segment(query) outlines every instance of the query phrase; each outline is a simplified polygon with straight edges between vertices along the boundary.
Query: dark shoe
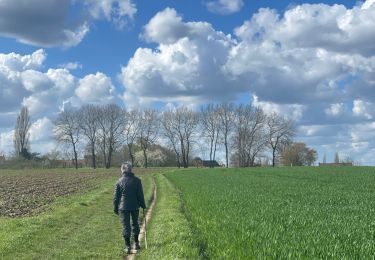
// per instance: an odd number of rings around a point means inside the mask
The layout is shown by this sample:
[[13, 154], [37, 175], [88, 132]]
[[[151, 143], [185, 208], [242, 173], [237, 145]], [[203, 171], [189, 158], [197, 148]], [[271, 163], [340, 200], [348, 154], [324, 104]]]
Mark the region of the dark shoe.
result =
[[134, 235], [135, 248], [136, 250], [140, 250], [139, 237], [138, 235]]
[[125, 241], [125, 245], [124, 252], [128, 254], [132, 253], [131, 252], [130, 239], [131, 238], [124, 237]]
[[141, 249], [139, 242], [135, 242], [135, 250], [137, 250], [137, 251]]

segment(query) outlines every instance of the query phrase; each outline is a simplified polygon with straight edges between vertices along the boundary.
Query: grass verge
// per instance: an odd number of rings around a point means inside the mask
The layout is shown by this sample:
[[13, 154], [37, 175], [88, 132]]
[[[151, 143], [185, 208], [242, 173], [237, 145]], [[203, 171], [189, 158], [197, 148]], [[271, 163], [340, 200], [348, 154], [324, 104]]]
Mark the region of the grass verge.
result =
[[[119, 176], [109, 176], [106, 180], [101, 183], [98, 188], [85, 193], [77, 194], [70, 196], [58, 198], [50, 207], [48, 211], [32, 217], [14, 218], [4, 217], [0, 218], [0, 259], [108, 259], [118, 259], [123, 257], [122, 252], [123, 245], [120, 222], [117, 216], [113, 213], [113, 207], [112, 200], [113, 196], [114, 184]], [[149, 200], [153, 191], [151, 174], [141, 174], [146, 200]]]
[[190, 225], [183, 212], [180, 196], [178, 192], [170, 181], [161, 174], [157, 174], [155, 177], [157, 188], [157, 200], [148, 229], [147, 235], [148, 243], [148, 249], [141, 252], [137, 259], [203, 259], [199, 252], [199, 246], [194, 239], [195, 235]]

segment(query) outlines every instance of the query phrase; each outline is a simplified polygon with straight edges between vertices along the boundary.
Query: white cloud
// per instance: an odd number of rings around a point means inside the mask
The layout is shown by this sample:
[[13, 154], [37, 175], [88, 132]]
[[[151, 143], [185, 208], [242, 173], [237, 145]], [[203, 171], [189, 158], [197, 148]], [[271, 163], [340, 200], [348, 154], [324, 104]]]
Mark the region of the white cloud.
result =
[[342, 103], [337, 103], [335, 104], [331, 104], [330, 107], [325, 110], [325, 113], [330, 116], [335, 116], [339, 115], [344, 112], [345, 108], [344, 109], [344, 104]]
[[52, 84], [52, 82], [48, 77], [48, 76], [43, 73], [39, 71], [33, 70], [27, 70], [22, 72], [21, 73], [21, 80], [23, 85], [26, 90], [33, 92], [39, 92], [50, 88]]
[[264, 111], [266, 114], [270, 114], [275, 113], [286, 117], [293, 120], [298, 121], [302, 118], [305, 107], [303, 105], [299, 104], [278, 104], [271, 102], [261, 101], [256, 95], [252, 95], [252, 103], [254, 106], [261, 107]]
[[[55, 147], [54, 141], [52, 135], [53, 124], [49, 118], [44, 117], [37, 120], [31, 124], [30, 131], [30, 138], [29, 140], [30, 144], [31, 152], [37, 152], [43, 154], [47, 153]], [[8, 130], [0, 132], [0, 155], [4, 153], [9, 156], [13, 153], [14, 149], [13, 142], [14, 134], [14, 130]]]
[[59, 67], [64, 69], [71, 70], [82, 69], [83, 65], [78, 62], [67, 62], [69, 63], [60, 64]]
[[37, 120], [31, 125], [30, 130], [30, 142], [34, 144], [38, 142], [45, 141], [50, 141], [52, 137], [52, 134], [53, 124], [50, 119], [46, 117], [42, 117]]
[[1, 135], [0, 146], [0, 151], [6, 152], [7, 154], [13, 150], [12, 143], [13, 133], [10, 129], [14, 127], [21, 104], [28, 107], [32, 124], [30, 131], [30, 140], [33, 152], [40, 152], [45, 153], [54, 147], [54, 141], [52, 137], [52, 121], [63, 107], [68, 105], [77, 108], [86, 103], [94, 103], [103, 104], [116, 101], [118, 95], [109, 77], [102, 73], [91, 74], [87, 75], [80, 79], [71, 74], [69, 70], [64, 68], [60, 68], [56, 69], [50, 68], [46, 71], [42, 71], [46, 55], [44, 50], [39, 50], [30, 55], [21, 55], [13, 53], [7, 54], [0, 54], [0, 131]]
[[[23, 98], [31, 93], [29, 92], [35, 87], [32, 82], [39, 79], [41, 84], [43, 80], [37, 75], [30, 73], [32, 69], [37, 69], [41, 67], [46, 57], [44, 50], [38, 50], [30, 55], [25, 55], [23, 56], [15, 53], [11, 53], [7, 54], [0, 53], [0, 101], [0, 112], [7, 112], [11, 111], [20, 104]], [[23, 86], [24, 80], [22, 72], [26, 70], [30, 72], [24, 72], [30, 74], [30, 82]]]
[[368, 119], [372, 119], [374, 118], [373, 116], [375, 113], [375, 105], [372, 103], [361, 100], [354, 100], [353, 103], [353, 108], [352, 110], [355, 116], [364, 117]]
[[361, 8], [364, 9], [368, 9], [372, 7], [372, 5], [373, 5], [375, 4], [375, 0], [368, 0], [364, 2]]
[[104, 18], [109, 21], [113, 22], [117, 27], [121, 29], [125, 27], [129, 21], [132, 22], [137, 11], [136, 5], [130, 0], [86, 0], [86, 5], [88, 5], [88, 9], [91, 15], [95, 19], [99, 19]]
[[[358, 7], [347, 9], [343, 6], [313, 5], [301, 5], [289, 10], [282, 16], [273, 10], [261, 9], [250, 20], [234, 30], [239, 41], [214, 30], [210, 24], [203, 22], [184, 22], [174, 9], [168, 8], [158, 13], [145, 26], [142, 36], [146, 41], [158, 43], [157, 49], [139, 48], [126, 66], [122, 70], [121, 79], [126, 89], [125, 99], [134, 101], [134, 96], [151, 101], [160, 100], [160, 96], [165, 94], [170, 98], [177, 98], [194, 96], [202, 101], [206, 100], [208, 91], [215, 96], [220, 93], [222, 97], [229, 99], [246, 90], [256, 94], [262, 101], [277, 103], [295, 104], [319, 102], [342, 103], [349, 93], [350, 87], [355, 83], [349, 80], [363, 74], [369, 79], [362, 85], [367, 86], [374, 80], [375, 57], [369, 57], [371, 50], [364, 52], [364, 48], [354, 48], [358, 44], [354, 42], [340, 46], [348, 35], [330, 32], [341, 32], [337, 22], [344, 13], [350, 13], [355, 20], [367, 16], [372, 24], [373, 18]], [[358, 22], [352, 25], [347, 34], [352, 30], [365, 33], [361, 28], [363, 24]], [[224, 84], [231, 86], [232, 96], [222, 89]], [[328, 42], [312, 42], [325, 37], [331, 37]], [[171, 68], [177, 68], [178, 62], [184, 66], [177, 72]], [[366, 46], [372, 46], [371, 41], [365, 37]], [[326, 29], [324, 37], [314, 37], [319, 33], [323, 34]], [[200, 75], [204, 73], [211, 78]]]
[[211, 12], [220, 14], [225, 15], [227, 15], [232, 14], [241, 10], [244, 5], [244, 4], [243, 0], [216, 0], [214, 1], [208, 1], [206, 4], [207, 9]]
[[157, 13], [144, 27], [144, 33], [141, 35], [146, 41], [159, 43], [164, 44], [172, 44], [184, 37], [188, 36], [189, 32], [188, 26], [182, 22], [182, 17], [177, 14], [176, 10], [171, 8], [167, 8], [162, 11]]
[[[50, 86], [42, 91], [36, 91], [27, 96], [24, 97], [22, 104], [28, 107], [30, 112], [30, 116], [37, 117], [44, 115], [50, 116], [55, 114], [59, 111], [58, 106], [62, 105], [64, 101], [70, 98], [74, 95], [74, 91], [76, 87], [76, 79], [68, 70], [64, 69], [50, 69], [42, 75], [50, 82]], [[26, 77], [25, 81], [29, 80]]]
[[0, 155], [7, 154], [5, 155], [9, 155], [10, 151], [14, 150], [13, 146], [14, 130], [10, 130], [12, 131], [4, 131], [0, 132]]
[[83, 78], [79, 80], [78, 86], [75, 91], [76, 95], [85, 103], [95, 103], [99, 104], [108, 103], [114, 102], [116, 93], [115, 94], [115, 89], [110, 78], [103, 73], [97, 72], [95, 75], [93, 74], [88, 75]]
[[218, 98], [224, 99], [234, 97], [243, 88], [230, 78], [223, 69], [226, 60], [231, 47], [234, 43], [232, 39], [221, 32], [215, 31], [209, 23], [195, 22], [184, 23], [175, 10], [168, 8], [156, 15], [145, 27], [143, 37], [149, 41], [160, 43], [156, 51], [146, 48], [139, 48], [129, 61], [127, 66], [122, 68], [120, 78], [125, 88], [124, 100], [128, 103], [158, 101], [181, 101], [185, 103], [192, 102], [198, 103], [209, 98]]
[[46, 58], [46, 53], [43, 49], [39, 49], [31, 54], [32, 55], [25, 55], [23, 56], [19, 54], [17, 54], [13, 52], [8, 54], [0, 53], [0, 66], [4, 68], [4, 67], [10, 70], [16, 71], [20, 71], [30, 69], [37, 69], [41, 67]]
[[183, 21], [182, 17], [173, 8], [168, 8], [156, 14], [144, 27], [142, 38], [149, 42], [157, 43], [155, 48], [139, 48], [121, 72], [120, 79], [125, 88], [124, 99], [127, 104], [142, 104], [156, 102], [168, 102], [174, 104], [199, 104], [213, 101], [234, 100], [244, 93], [253, 95], [253, 104], [259, 105], [268, 112], [278, 112], [298, 120], [301, 125], [301, 137], [319, 147], [326, 144], [326, 149], [348, 151], [359, 157], [359, 146], [370, 150], [375, 145], [370, 141], [355, 141], [368, 143], [354, 143], [351, 138], [352, 126], [365, 123], [374, 118], [372, 103], [375, 97], [375, 48], [373, 42], [375, 38], [375, 4], [369, 0], [350, 8], [340, 5], [310, 4], [297, 5], [282, 13], [268, 9], [261, 9], [240, 26], [234, 29], [234, 37], [215, 30], [209, 23]]

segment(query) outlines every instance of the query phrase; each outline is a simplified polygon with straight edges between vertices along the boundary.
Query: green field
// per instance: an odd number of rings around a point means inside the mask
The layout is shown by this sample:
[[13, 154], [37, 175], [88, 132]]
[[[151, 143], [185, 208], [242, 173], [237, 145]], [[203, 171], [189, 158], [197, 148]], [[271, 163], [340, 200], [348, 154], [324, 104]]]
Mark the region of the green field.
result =
[[[303, 259], [309, 258], [358, 259], [373, 259], [375, 248], [375, 167], [334, 167], [330, 168], [312, 167], [288, 168], [215, 169], [167, 169], [135, 170], [136, 174], [141, 177], [147, 201], [152, 197], [154, 182], [157, 188], [156, 204], [148, 228], [148, 249], [143, 248], [136, 258], [143, 259]], [[119, 176], [119, 170], [65, 170], [0, 171], [0, 259], [123, 259], [121, 229], [118, 217], [113, 214], [112, 201], [114, 183]]]
[[218, 259], [228, 259], [271, 258], [276, 259], [325, 258], [348, 259], [369, 259], [374, 257], [375, 249], [375, 168], [293, 168], [215, 169], [190, 170], [166, 175], [180, 191], [184, 210], [199, 244], [201, 258]]

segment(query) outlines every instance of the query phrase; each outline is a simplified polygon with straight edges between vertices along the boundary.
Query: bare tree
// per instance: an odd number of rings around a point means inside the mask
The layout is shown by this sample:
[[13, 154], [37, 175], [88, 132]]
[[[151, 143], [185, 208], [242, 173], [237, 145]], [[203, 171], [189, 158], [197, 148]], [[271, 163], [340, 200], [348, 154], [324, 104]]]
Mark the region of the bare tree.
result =
[[165, 132], [164, 132], [174, 148], [174, 149], [178, 163], [184, 167], [184, 168], [188, 168], [189, 164], [189, 158], [195, 132], [199, 121], [197, 113], [184, 106], [164, 112], [164, 114], [162, 117], [162, 124], [164, 128]]
[[179, 134], [177, 130], [176, 132], [175, 121], [175, 111], [170, 110], [162, 113], [161, 118], [161, 122], [163, 129], [163, 133], [164, 135], [168, 140], [175, 154], [176, 159], [178, 167], [179, 169], [181, 166], [181, 155], [180, 151], [178, 147], [179, 141]]
[[140, 124], [139, 141], [141, 148], [143, 152], [144, 160], [144, 167], [147, 168], [148, 166], [148, 161], [147, 152], [149, 148], [150, 145], [154, 143], [158, 135], [159, 121], [158, 116], [158, 112], [155, 110], [149, 109], [145, 109], [142, 113]]
[[95, 170], [96, 166], [96, 152], [95, 150], [96, 146], [96, 142], [98, 137], [99, 119], [98, 121], [99, 112], [100, 112], [98, 107], [94, 105], [89, 105], [82, 106], [79, 112], [79, 121], [82, 132], [89, 142], [89, 145], [91, 152], [92, 165]]
[[189, 164], [189, 157], [193, 140], [193, 137], [199, 121], [197, 113], [186, 107], [181, 107], [176, 109], [175, 122], [174, 126], [178, 134], [179, 138], [181, 152], [182, 162], [184, 168], [188, 168]]
[[234, 144], [237, 151], [238, 163], [240, 167], [247, 167], [255, 165], [255, 160], [259, 154], [263, 151], [266, 143], [264, 136], [264, 125], [266, 116], [262, 109], [254, 107], [251, 105], [240, 105], [236, 110], [236, 116]]
[[230, 135], [232, 132], [234, 128], [234, 104], [230, 103], [223, 103], [218, 106], [218, 113], [220, 120], [220, 124], [221, 132], [225, 149], [226, 162], [226, 166], [228, 169], [229, 165], [229, 141]]
[[138, 110], [131, 110], [126, 113], [126, 122], [124, 132], [125, 136], [125, 140], [128, 148], [130, 158], [133, 165], [135, 161], [135, 157], [133, 147], [138, 137], [140, 129], [141, 123], [141, 112]]
[[294, 122], [283, 117], [275, 113], [268, 116], [266, 122], [267, 144], [271, 148], [272, 154], [272, 166], [274, 167], [276, 163], [276, 159], [277, 153], [281, 152], [286, 145], [290, 144], [294, 135], [296, 131]]
[[77, 143], [78, 143], [80, 136], [80, 126], [79, 117], [77, 111], [72, 109], [65, 109], [64, 111], [60, 112], [57, 118], [54, 123], [55, 126], [54, 131], [55, 138], [60, 142], [70, 144], [72, 147], [73, 151], [75, 168], [77, 169], [78, 167]]
[[30, 133], [29, 133], [31, 125], [30, 122], [30, 118], [28, 109], [26, 106], [22, 106], [20, 112], [20, 114], [18, 115], [14, 133], [14, 143], [15, 153], [17, 157], [23, 156], [25, 159], [29, 153], [29, 139]]
[[110, 168], [114, 151], [119, 148], [122, 142], [122, 134], [124, 131], [126, 120], [125, 111], [116, 104], [110, 104], [100, 108], [98, 124], [99, 124], [99, 130], [98, 134], [99, 138], [99, 145], [101, 149], [103, 154], [104, 164], [106, 168]]
[[207, 138], [209, 142], [210, 152], [210, 166], [212, 169], [213, 165], [213, 160], [215, 160], [216, 150], [217, 145], [220, 131], [220, 119], [218, 109], [214, 104], [209, 104], [201, 108], [201, 112], [200, 114], [201, 118], [202, 130], [202, 135], [206, 138]]

